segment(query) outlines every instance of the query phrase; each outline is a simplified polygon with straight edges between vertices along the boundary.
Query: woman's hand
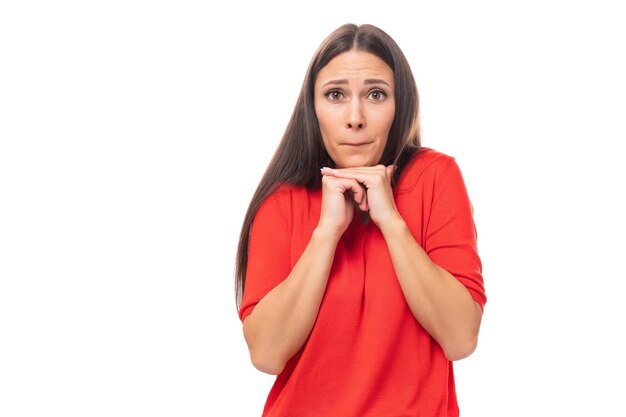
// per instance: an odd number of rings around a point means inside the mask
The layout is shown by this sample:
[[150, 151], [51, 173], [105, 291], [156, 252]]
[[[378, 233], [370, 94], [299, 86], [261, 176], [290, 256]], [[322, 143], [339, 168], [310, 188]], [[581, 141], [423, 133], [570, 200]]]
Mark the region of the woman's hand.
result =
[[391, 180], [395, 167], [394, 165], [387, 166], [381, 165], [370, 167], [362, 167], [338, 169], [323, 168], [322, 173], [324, 176], [323, 181], [328, 177], [336, 179], [351, 180], [358, 183], [359, 188], [362, 188], [360, 184], [364, 186], [366, 190], [365, 198], [357, 200], [356, 192], [354, 198], [362, 211], [369, 211], [371, 220], [380, 228], [382, 224], [391, 221], [396, 220], [400, 215], [396, 207], [391, 186]]
[[320, 218], [318, 227], [330, 233], [338, 238], [342, 235], [349, 225], [352, 220], [354, 213], [354, 208], [353, 199], [364, 211], [366, 198], [364, 189], [355, 179], [349, 178], [340, 178], [336, 176], [324, 175], [322, 179], [322, 201]]

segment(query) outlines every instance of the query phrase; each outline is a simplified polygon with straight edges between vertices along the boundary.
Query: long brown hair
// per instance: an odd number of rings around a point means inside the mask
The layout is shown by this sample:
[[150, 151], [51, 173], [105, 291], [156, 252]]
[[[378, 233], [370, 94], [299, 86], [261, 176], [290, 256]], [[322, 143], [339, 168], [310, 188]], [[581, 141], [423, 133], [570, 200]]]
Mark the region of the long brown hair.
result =
[[317, 118], [314, 108], [314, 86], [318, 72], [339, 54], [353, 50], [368, 52], [380, 58], [393, 70], [394, 76], [396, 111], [380, 163], [386, 165], [394, 164], [398, 167], [394, 173], [394, 184], [400, 173], [413, 153], [420, 148], [419, 104], [417, 88], [411, 69], [403, 53], [394, 40], [382, 30], [372, 25], [363, 25], [345, 24], [334, 31], [324, 40], [314, 55], [309, 66], [292, 115], [282, 139], [251, 200], [241, 230], [236, 260], [235, 281], [235, 294], [237, 307], [239, 310], [245, 285], [248, 256], [248, 249], [251, 226], [258, 209], [265, 199], [281, 184], [289, 184], [315, 189], [321, 186], [320, 168], [324, 166], [334, 167], [334, 163], [324, 148]]

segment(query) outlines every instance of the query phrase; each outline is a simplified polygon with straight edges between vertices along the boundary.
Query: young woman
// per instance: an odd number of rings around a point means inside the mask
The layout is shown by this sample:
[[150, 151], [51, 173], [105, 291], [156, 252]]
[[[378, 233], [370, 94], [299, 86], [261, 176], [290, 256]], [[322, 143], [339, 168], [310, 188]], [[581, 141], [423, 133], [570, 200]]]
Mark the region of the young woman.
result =
[[334, 31], [321, 45], [312, 60], [287, 130], [250, 204], [240, 236], [236, 274], [238, 308], [252, 362], [259, 371], [277, 375], [262, 416], [325, 416], [342, 417], [457, 416], [459, 412], [456, 399], [452, 362], [470, 355], [476, 347], [483, 307], [486, 301], [471, 204], [458, 166], [452, 157], [420, 145], [417, 90], [412, 72], [400, 48], [387, 34], [372, 25], [346, 25]]

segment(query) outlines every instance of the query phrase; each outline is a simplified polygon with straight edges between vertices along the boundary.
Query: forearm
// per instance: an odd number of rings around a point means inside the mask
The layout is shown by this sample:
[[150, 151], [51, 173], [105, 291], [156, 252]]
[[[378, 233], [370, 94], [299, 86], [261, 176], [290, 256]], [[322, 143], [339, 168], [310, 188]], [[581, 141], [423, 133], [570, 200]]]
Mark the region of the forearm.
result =
[[270, 374], [277, 374], [281, 372], [286, 362], [297, 353], [307, 339], [314, 325], [326, 287], [333, 260], [338, 238], [319, 229], [315, 229], [305, 250], [287, 278], [268, 293], [255, 307], [251, 315], [244, 320], [244, 336], [248, 345], [252, 361], [257, 369]]
[[449, 360], [458, 360], [470, 355], [475, 349], [482, 315], [481, 307], [474, 301], [469, 292], [456, 278], [433, 262], [428, 255], [415, 240], [403, 219], [398, 218], [380, 227], [386, 241], [399, 282], [410, 309], [423, 328], [440, 344]]

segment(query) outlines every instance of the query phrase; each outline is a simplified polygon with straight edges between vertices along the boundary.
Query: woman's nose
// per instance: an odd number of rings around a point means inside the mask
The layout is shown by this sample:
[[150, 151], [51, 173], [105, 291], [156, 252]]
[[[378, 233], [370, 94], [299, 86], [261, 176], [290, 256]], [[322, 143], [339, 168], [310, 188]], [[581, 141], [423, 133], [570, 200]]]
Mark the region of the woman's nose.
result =
[[349, 106], [346, 124], [346, 129], [361, 129], [365, 127], [365, 118], [363, 114], [362, 104], [358, 100], [354, 100], [356, 101], [351, 102]]

